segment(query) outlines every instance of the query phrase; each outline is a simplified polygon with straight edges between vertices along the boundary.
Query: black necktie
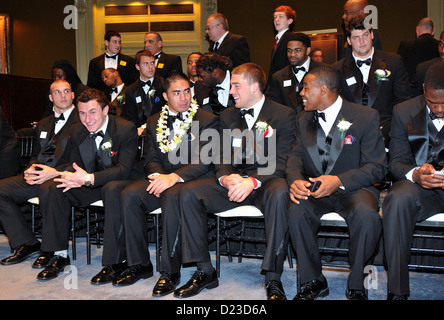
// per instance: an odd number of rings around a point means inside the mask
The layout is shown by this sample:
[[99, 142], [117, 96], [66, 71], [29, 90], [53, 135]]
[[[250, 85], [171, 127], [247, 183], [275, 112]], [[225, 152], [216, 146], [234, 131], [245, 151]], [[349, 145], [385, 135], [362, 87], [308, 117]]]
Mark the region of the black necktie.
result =
[[357, 64], [359, 68], [362, 67], [363, 64], [367, 64], [366, 65], [370, 66], [372, 61], [371, 58], [369, 58], [365, 60], [357, 60]]
[[239, 111], [241, 118], [244, 118], [246, 114], [250, 114], [253, 118], [254, 116], [254, 109], [252, 108], [248, 109], [242, 109]]
[[219, 42], [215, 42], [214, 48], [213, 51], [215, 53], [217, 53], [218, 48], [219, 44]]
[[90, 133], [89, 136], [90, 138], [95, 140], [98, 136], [102, 137], [103, 139], [104, 135], [104, 134], [101, 130], [95, 133]]
[[55, 117], [54, 115], [54, 123], [58, 123], [56, 122], [61, 121], [65, 120], [64, 116], [62, 113], [59, 117]]
[[315, 111], [313, 117], [314, 115], [314, 121], [319, 122], [319, 118], [321, 118], [325, 121], [326, 121], [325, 118], [325, 113], [321, 112], [319, 112]]
[[161, 54], [161, 52], [158, 53], [154, 55], [154, 56], [156, 60], [159, 59], [159, 58]]
[[118, 54], [111, 56], [107, 54], [105, 54], [105, 57], [108, 59], [117, 59]]
[[301, 67], [293, 66], [293, 70], [296, 75], [299, 71], [301, 71], [305, 72], [307, 70], [303, 67]]

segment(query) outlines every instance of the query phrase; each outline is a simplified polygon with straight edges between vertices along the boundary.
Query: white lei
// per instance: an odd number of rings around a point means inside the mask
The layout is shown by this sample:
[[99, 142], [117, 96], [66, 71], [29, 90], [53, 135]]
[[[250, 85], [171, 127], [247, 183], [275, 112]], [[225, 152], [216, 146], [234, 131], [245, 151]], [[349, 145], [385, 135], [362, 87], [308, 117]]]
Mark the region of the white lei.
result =
[[157, 133], [156, 137], [160, 149], [162, 153], [167, 153], [167, 152], [175, 150], [177, 146], [181, 143], [182, 139], [187, 133], [190, 127], [194, 117], [199, 107], [196, 101], [197, 100], [193, 100], [190, 106], [187, 111], [183, 113], [183, 120], [180, 126], [172, 140], [169, 140], [167, 134], [168, 130], [168, 104], [164, 105], [160, 114], [156, 131]]

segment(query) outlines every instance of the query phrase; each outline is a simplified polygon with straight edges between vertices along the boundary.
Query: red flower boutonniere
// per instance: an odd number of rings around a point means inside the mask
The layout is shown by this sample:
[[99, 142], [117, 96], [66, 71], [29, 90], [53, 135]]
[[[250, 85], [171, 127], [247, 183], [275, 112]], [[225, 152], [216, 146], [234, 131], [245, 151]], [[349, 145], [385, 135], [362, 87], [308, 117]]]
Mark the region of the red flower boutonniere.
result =
[[260, 121], [256, 123], [255, 128], [264, 134], [264, 138], [268, 138], [272, 136], [274, 134], [274, 130], [267, 122], [263, 121]]
[[118, 154], [118, 151], [111, 151], [110, 153], [110, 157], [112, 157]]
[[344, 145], [350, 145], [356, 142], [356, 138], [354, 137], [350, 134], [348, 135], [344, 138]]

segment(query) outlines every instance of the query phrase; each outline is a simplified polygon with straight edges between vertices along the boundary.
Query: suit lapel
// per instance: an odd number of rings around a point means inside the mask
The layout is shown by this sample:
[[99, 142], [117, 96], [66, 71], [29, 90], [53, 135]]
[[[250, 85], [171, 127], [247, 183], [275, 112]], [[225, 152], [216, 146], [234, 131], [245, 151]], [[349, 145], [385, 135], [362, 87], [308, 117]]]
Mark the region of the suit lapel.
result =
[[313, 120], [313, 116], [314, 112], [307, 112], [302, 124], [304, 128], [301, 132], [302, 136], [301, 137], [302, 141], [305, 141], [306, 147], [309, 154], [316, 169], [321, 173], [323, 172], [322, 167], [321, 160], [320, 162], [319, 152], [317, 144], [317, 129], [318, 123]]
[[[358, 102], [356, 103], [361, 103], [362, 97], [362, 93], [363, 79], [361, 71], [357, 67], [352, 55], [348, 55], [344, 61], [343, 68], [343, 73], [345, 78], [346, 84], [351, 92], [353, 97], [353, 101]], [[348, 84], [352, 82], [354, 78], [355, 83], [350, 85]]]
[[330, 155], [327, 168], [325, 174], [329, 174], [332, 170], [343, 148], [344, 143], [344, 139], [346, 132], [344, 132], [344, 137], [338, 127], [338, 123], [339, 123], [341, 119], [346, 119], [343, 110], [343, 105], [330, 131], [329, 135], [332, 139], [330, 150]]
[[411, 148], [415, 156], [416, 164], [422, 164], [427, 162], [428, 151], [429, 143], [428, 133], [427, 116], [427, 111], [425, 105], [418, 113], [418, 114], [409, 121], [406, 125], [406, 127]]
[[379, 56], [375, 53], [373, 57], [372, 64], [369, 73], [369, 78], [368, 82], [370, 90], [369, 92], [368, 103], [368, 107], [372, 107], [377, 97], [382, 83], [381, 80], [378, 84], [376, 77], [375, 76], [375, 71], [379, 69], [385, 70], [386, 69], [386, 65], [384, 61], [378, 57]]

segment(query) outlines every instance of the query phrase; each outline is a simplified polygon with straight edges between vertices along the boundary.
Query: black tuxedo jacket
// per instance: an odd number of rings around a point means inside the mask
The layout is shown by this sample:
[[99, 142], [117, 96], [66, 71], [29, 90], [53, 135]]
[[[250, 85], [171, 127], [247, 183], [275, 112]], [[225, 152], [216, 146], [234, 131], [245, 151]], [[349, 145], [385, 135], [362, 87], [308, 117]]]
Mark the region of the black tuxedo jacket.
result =
[[293, 31], [287, 30], [282, 36], [276, 47], [276, 49], [272, 49], [270, 65], [267, 84], [271, 83], [273, 74], [281, 70], [289, 64], [287, 53], [287, 49], [288, 39]]
[[[405, 179], [405, 175], [412, 169], [427, 163], [429, 144], [429, 134], [427, 122], [427, 118], [429, 117], [424, 96], [420, 95], [394, 107], [393, 114], [392, 129], [390, 135], [390, 158], [389, 169], [395, 179], [398, 180]], [[440, 159], [442, 159], [442, 154], [440, 154]]]
[[[368, 84], [370, 88], [368, 99], [368, 106], [375, 109], [379, 112], [382, 129], [385, 138], [390, 130], [390, 123], [392, 115], [393, 106], [411, 98], [411, 91], [407, 73], [401, 58], [399, 55], [377, 50], [375, 50], [369, 76]], [[351, 54], [332, 65], [340, 79], [340, 95], [347, 100], [358, 104], [362, 104], [362, 93], [363, 79], [362, 74], [356, 65], [353, 57]], [[377, 82], [375, 75], [375, 71], [379, 69], [390, 70], [391, 74], [388, 81], [381, 81]]]
[[[296, 180], [306, 180], [310, 177], [317, 177], [323, 175], [334, 175], [338, 176], [346, 190], [339, 189], [338, 192], [348, 192], [363, 188], [367, 188], [377, 194], [372, 185], [384, 178], [387, 172], [386, 154], [382, 136], [379, 127], [379, 114], [374, 110], [343, 100], [343, 104], [330, 133], [332, 137], [330, 156], [326, 170], [323, 174], [317, 143], [317, 133], [318, 123], [313, 120], [313, 111], [308, 112], [304, 111], [298, 114], [296, 125], [296, 141], [288, 158], [286, 174], [289, 185]], [[342, 137], [337, 125], [341, 119], [353, 123]]]
[[[169, 152], [177, 152], [179, 148], [183, 148], [185, 142], [187, 145], [188, 155], [186, 163], [171, 163], [169, 157], [169, 153], [163, 153], [160, 149], [156, 137], [157, 124], [161, 113], [152, 116], [148, 119], [147, 132], [147, 144], [145, 160], [145, 172], [147, 175], [155, 173], [165, 174], [174, 173], [178, 174], [185, 182], [195, 179], [208, 176], [214, 176], [214, 171], [211, 170], [212, 163], [203, 163], [199, 157], [202, 147], [208, 143], [205, 138], [201, 141], [200, 136], [196, 136], [192, 135], [196, 128], [192, 126], [198, 126], [198, 133], [201, 134], [206, 129], [212, 129], [217, 130], [218, 126], [218, 117], [213, 114], [202, 109], [198, 109], [194, 121], [188, 135], [189, 136], [183, 137], [181, 144], [174, 150]], [[192, 144], [196, 143], [197, 148], [193, 150]], [[197, 158], [200, 161], [196, 162]]]
[[[210, 96], [212, 92], [212, 88], [209, 88], [203, 85], [203, 81], [199, 80], [195, 82], [194, 87], [194, 97], [201, 108], [214, 114], [219, 115], [213, 108], [211, 104]], [[235, 106], [234, 99], [230, 93], [229, 96], [226, 108]]]
[[125, 84], [117, 97], [113, 100], [110, 99], [109, 108], [109, 114], [111, 114], [120, 117], [123, 109], [126, 102], [126, 92], [128, 87]]
[[143, 169], [137, 155], [138, 151], [138, 136], [136, 127], [129, 121], [109, 115], [109, 122], [103, 139], [103, 143], [110, 142], [112, 146], [110, 151], [103, 150], [99, 148], [100, 155], [102, 158], [105, 169], [97, 172], [94, 167], [95, 159], [95, 154], [91, 151], [91, 147], [89, 133], [82, 123], [75, 125], [72, 130], [65, 153], [63, 157], [70, 165], [74, 162], [89, 173], [94, 173], [95, 182], [94, 183], [94, 188], [102, 186], [110, 181], [117, 180], [127, 180], [140, 179], [143, 175]]
[[180, 56], [171, 54], [167, 54], [163, 52], [161, 52], [156, 68], [156, 72], [155, 74], [165, 78], [173, 73], [173, 72], [177, 73], [181, 73], [183, 69], [182, 68], [182, 61]]
[[416, 70], [416, 66], [420, 63], [434, 58], [439, 57], [439, 52], [438, 47], [440, 42], [430, 34], [422, 34], [422, 35], [414, 39], [403, 41], [400, 42], [397, 53], [401, 56], [405, 65], [410, 81], [413, 81]]
[[[247, 40], [244, 36], [235, 34], [229, 32], [219, 46], [216, 52], [217, 54], [228, 57], [232, 62], [234, 68], [244, 63], [250, 62], [250, 48], [248, 44]], [[208, 50], [209, 52], [213, 52], [213, 44], [212, 42]]]
[[147, 97], [142, 87], [140, 79], [127, 88], [125, 98], [125, 103], [122, 109], [121, 117], [134, 123], [138, 127], [146, 123], [148, 117], [160, 111], [163, 105], [166, 103], [163, 97], [163, 78], [155, 74], [152, 86], [155, 91], [153, 96]]
[[[106, 93], [107, 91], [107, 87], [101, 78], [101, 74], [105, 67], [105, 53], [91, 60], [89, 64], [88, 78], [87, 82], [87, 86], [91, 88], [96, 88]], [[137, 80], [139, 73], [135, 66], [135, 59], [129, 56], [119, 53], [118, 56], [118, 67], [117, 69], [120, 75], [123, 82], [128, 86], [135, 82]]]
[[0, 179], [6, 177], [11, 176], [17, 174], [20, 168], [20, 152], [18, 139], [16, 134], [12, 127], [11, 127], [4, 114], [2, 107], [0, 106], [0, 169]]
[[[251, 176], [258, 180], [263, 184], [272, 178], [277, 177], [285, 177], [285, 172], [286, 158], [294, 141], [296, 113], [291, 109], [266, 98], [256, 122], [266, 122], [273, 130], [274, 137], [265, 137], [263, 132], [259, 131], [255, 126], [248, 132], [246, 138], [242, 138], [242, 131], [248, 130], [245, 120], [241, 117], [238, 108], [230, 108], [223, 111], [220, 115], [220, 131], [224, 138], [226, 138], [223, 130], [229, 129], [231, 133], [230, 140], [230, 150], [224, 150], [223, 146], [228, 146], [226, 142], [222, 141], [222, 153], [220, 163], [215, 165], [217, 179], [223, 176], [236, 173], [242, 176]], [[273, 173], [265, 175], [260, 173], [259, 169], [267, 168], [272, 168], [274, 165], [275, 169]], [[243, 161], [246, 164], [242, 166], [236, 165]], [[243, 140], [240, 146], [235, 142]], [[273, 154], [271, 147], [275, 148], [275, 154]], [[252, 144], [246, 142], [251, 138]]]
[[412, 92], [414, 97], [423, 94], [423, 85], [425, 77], [425, 75], [427, 71], [433, 64], [438, 62], [442, 60], [440, 57], [438, 57], [427, 61], [425, 61], [417, 65], [415, 74], [414, 79], [412, 83]]
[[[300, 99], [300, 95], [296, 91], [296, 78], [292, 69], [291, 65], [288, 65], [281, 70], [273, 74], [271, 83], [267, 91], [267, 97], [279, 103], [287, 106], [293, 108], [297, 112], [302, 111], [304, 107]], [[308, 72], [323, 66], [327, 66], [328, 65], [311, 60], [310, 59], [310, 63]], [[302, 83], [299, 86], [299, 93], [302, 89]]]
[[44, 155], [44, 151], [51, 142], [54, 135], [54, 113], [51, 115], [39, 121], [36, 128], [36, 134], [33, 146], [33, 150], [29, 165], [36, 164], [45, 164], [52, 167], [59, 166], [68, 162], [63, 157], [64, 153], [66, 150], [72, 128], [80, 122], [80, 121], [77, 109], [73, 109], [64, 126], [57, 134], [57, 142], [55, 146], [54, 154], [51, 161]]

